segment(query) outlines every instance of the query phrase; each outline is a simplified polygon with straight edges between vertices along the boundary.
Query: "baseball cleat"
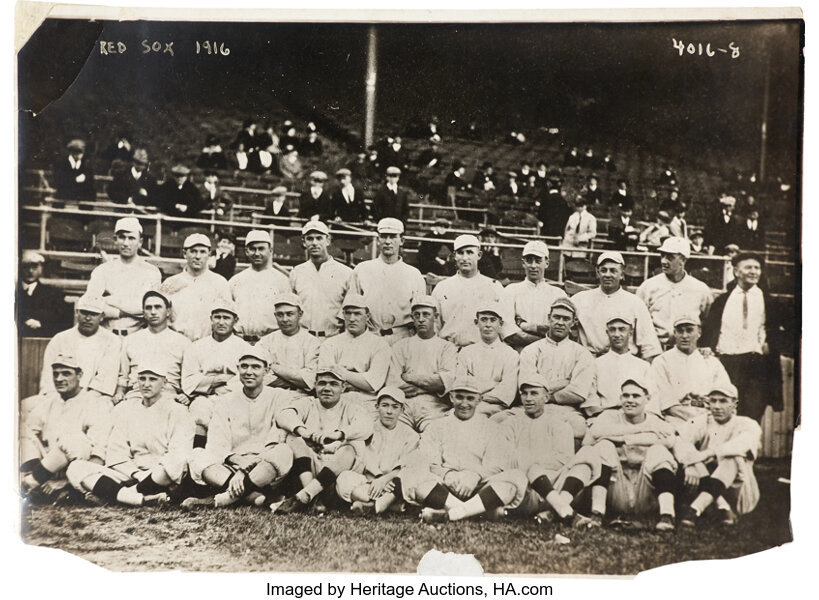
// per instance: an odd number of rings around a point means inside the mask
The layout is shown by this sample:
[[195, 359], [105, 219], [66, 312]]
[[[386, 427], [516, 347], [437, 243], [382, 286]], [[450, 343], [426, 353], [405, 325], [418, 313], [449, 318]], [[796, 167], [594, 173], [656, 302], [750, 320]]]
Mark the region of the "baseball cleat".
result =
[[199, 506], [214, 506], [214, 496], [202, 498], [192, 497], [188, 497], [182, 501], [181, 506], [185, 508], [193, 508]]
[[675, 530], [675, 526], [673, 517], [667, 514], [663, 514], [655, 525], [655, 529], [662, 532], [671, 531]]
[[680, 525], [687, 528], [691, 528], [695, 527], [699, 516], [695, 510], [690, 505], [684, 509], [680, 518]]
[[84, 500], [92, 505], [101, 506], [106, 505], [105, 501], [100, 498], [93, 493], [89, 491], [84, 494]]
[[722, 525], [726, 527], [734, 527], [737, 523], [737, 516], [731, 509], [727, 508], [723, 508], [716, 511], [718, 522]]
[[589, 525], [588, 523], [588, 528], [599, 528], [603, 527], [603, 515], [596, 512], [592, 512], [590, 517]]
[[589, 529], [593, 527], [591, 518], [580, 514], [576, 512], [571, 519], [570, 524], [572, 528], [577, 529]]
[[166, 492], [161, 492], [161, 493], [149, 495], [145, 495], [143, 501], [143, 506], [157, 506], [167, 504], [170, 502], [170, 498]]
[[539, 525], [546, 525], [555, 521], [556, 516], [554, 512], [550, 510], [545, 510], [535, 515], [534, 520]]
[[309, 508], [307, 504], [300, 502], [295, 496], [286, 499], [281, 503], [277, 505], [275, 510], [271, 504], [271, 511], [272, 511], [278, 514], [290, 514], [306, 512]]
[[508, 517], [507, 510], [503, 507], [499, 507], [495, 509], [488, 511], [485, 515], [486, 518], [491, 521], [499, 521], [504, 519]]
[[375, 510], [375, 502], [370, 502], [354, 501], [351, 505], [351, 511], [353, 514], [361, 516], [373, 513]]
[[448, 515], [446, 510], [429, 508], [430, 507], [425, 507], [421, 510], [420, 517], [424, 523], [439, 523], [448, 521]]

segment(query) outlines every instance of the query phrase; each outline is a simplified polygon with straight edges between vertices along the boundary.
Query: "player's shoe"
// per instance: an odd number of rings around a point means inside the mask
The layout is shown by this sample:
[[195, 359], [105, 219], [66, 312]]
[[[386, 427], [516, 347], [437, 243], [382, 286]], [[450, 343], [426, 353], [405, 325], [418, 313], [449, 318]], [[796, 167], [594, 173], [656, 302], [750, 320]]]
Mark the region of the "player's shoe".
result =
[[579, 513], [575, 513], [571, 518], [570, 525], [573, 529], [590, 529], [595, 527], [594, 522], [591, 517], [586, 516]]
[[666, 532], [675, 530], [675, 525], [674, 520], [672, 516], [668, 514], [662, 514], [659, 519], [654, 528], [658, 531]]
[[621, 516], [618, 516], [610, 521], [609, 526], [614, 529], [619, 529], [632, 530], [636, 528], [635, 523], [631, 520], [628, 519]]
[[170, 503], [170, 496], [165, 492], [161, 492], [157, 494], [145, 495], [143, 499], [143, 506], [158, 506]]
[[271, 511], [277, 514], [288, 514], [303, 513], [307, 511], [309, 507], [307, 504], [303, 503], [294, 496], [286, 499], [274, 509], [272, 504], [271, 507]]
[[507, 510], [503, 507], [498, 507], [485, 513], [485, 518], [491, 521], [498, 521], [505, 520], [508, 516]]
[[687, 528], [694, 528], [699, 518], [699, 516], [692, 506], [688, 506], [684, 508], [682, 513], [680, 517], [680, 525]]
[[440, 523], [448, 521], [448, 514], [446, 510], [442, 509], [436, 509], [425, 507], [421, 510], [420, 517], [424, 523]]
[[735, 513], [729, 508], [724, 508], [716, 510], [717, 519], [720, 524], [725, 527], [732, 527], [736, 526], [737, 522], [737, 517]]
[[603, 515], [596, 512], [592, 512], [590, 518], [589, 516], [590, 522], [589, 520], [588, 528], [592, 529], [601, 528], [603, 527]]
[[555, 521], [556, 517], [555, 513], [551, 510], [547, 509], [535, 515], [534, 520], [537, 525], [541, 526], [549, 524]]
[[185, 499], [181, 502], [181, 506], [185, 508], [194, 508], [200, 506], [207, 506], [214, 507], [214, 499], [213, 495], [208, 497], [199, 498], [197, 497], [189, 497]]
[[370, 502], [354, 501], [351, 505], [350, 511], [354, 514], [360, 516], [371, 514], [375, 513], [375, 502], [369, 501]]
[[103, 506], [107, 503], [102, 499], [100, 498], [92, 492], [89, 491], [84, 494], [84, 500], [88, 503], [97, 506]]

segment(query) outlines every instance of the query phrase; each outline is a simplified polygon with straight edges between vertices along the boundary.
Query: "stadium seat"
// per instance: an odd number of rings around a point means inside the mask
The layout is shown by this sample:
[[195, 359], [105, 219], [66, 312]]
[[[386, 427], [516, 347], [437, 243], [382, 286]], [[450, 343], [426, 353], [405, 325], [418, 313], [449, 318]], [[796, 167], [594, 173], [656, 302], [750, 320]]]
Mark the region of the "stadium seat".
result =
[[91, 237], [85, 230], [80, 222], [71, 219], [59, 217], [53, 217], [49, 219], [47, 230], [48, 248], [52, 250], [61, 250], [82, 252], [87, 250], [91, 243]]

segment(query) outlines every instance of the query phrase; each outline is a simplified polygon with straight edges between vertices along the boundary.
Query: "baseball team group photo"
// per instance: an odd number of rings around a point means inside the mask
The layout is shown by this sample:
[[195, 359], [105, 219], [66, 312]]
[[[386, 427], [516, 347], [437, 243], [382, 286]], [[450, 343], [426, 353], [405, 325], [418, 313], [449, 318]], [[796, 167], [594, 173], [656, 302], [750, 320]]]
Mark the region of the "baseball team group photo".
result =
[[17, 51], [17, 421], [16, 474], [23, 542], [63, 550], [114, 571], [224, 571], [412, 573], [429, 549], [473, 555], [486, 573], [631, 575], [674, 562], [742, 557], [791, 542], [791, 460], [794, 430], [800, 425], [802, 96], [804, 24], [798, 16], [766, 20], [621, 22], [415, 23], [102, 20], [48, 17]]

